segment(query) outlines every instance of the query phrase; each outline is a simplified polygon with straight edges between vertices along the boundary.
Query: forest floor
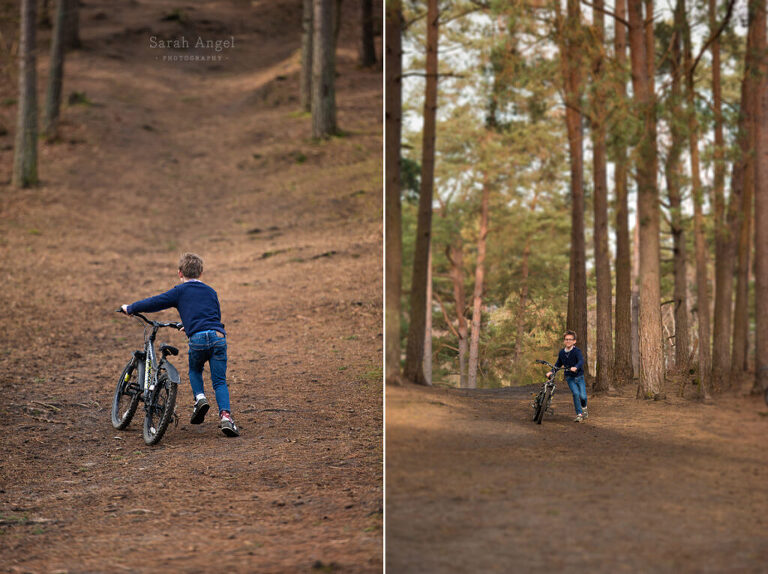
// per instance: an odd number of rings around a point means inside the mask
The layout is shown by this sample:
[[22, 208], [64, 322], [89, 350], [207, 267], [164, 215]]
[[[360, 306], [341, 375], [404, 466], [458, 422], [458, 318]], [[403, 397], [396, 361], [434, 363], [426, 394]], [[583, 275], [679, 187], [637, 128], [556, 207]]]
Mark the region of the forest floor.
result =
[[554, 415], [546, 415], [541, 425], [533, 424], [530, 400], [537, 386], [475, 391], [407, 386], [386, 388], [386, 562], [389, 572], [601, 572], [767, 572], [768, 557], [768, 408], [760, 396], [723, 396], [708, 404], [672, 396], [657, 402], [635, 400], [635, 387], [621, 389], [611, 396], [590, 397], [588, 421], [576, 424], [571, 393], [561, 384], [554, 398]]
[[[301, 0], [238, 1], [90, 0], [80, 4], [83, 47], [67, 56], [61, 140], [52, 145], [40, 144], [40, 186], [24, 191], [9, 188], [15, 111], [13, 86], [3, 87], [0, 121], [11, 132], [0, 137], [0, 463], [0, 572], [310, 572], [314, 571], [375, 572], [382, 568], [382, 92], [382, 71], [357, 68], [358, 14], [347, 9], [339, 42], [337, 92], [339, 124], [346, 134], [321, 144], [311, 140], [311, 119], [298, 110]], [[218, 291], [228, 335], [230, 393], [241, 437], [228, 439], [220, 432], [207, 376], [206, 385], [213, 407], [203, 425], [190, 426], [192, 396], [187, 377], [186, 337], [163, 330], [158, 338], [182, 349], [175, 362], [182, 376], [177, 407], [180, 418], [155, 448], [143, 445], [141, 410], [125, 432], [111, 428], [110, 407], [117, 379], [133, 350], [142, 346], [142, 328], [136, 321], [113, 312], [121, 305], [167, 290], [177, 283], [177, 260], [182, 251], [198, 252], [205, 260], [204, 280]], [[164, 61], [165, 51], [148, 46], [151, 34], [167, 40], [183, 33], [193, 46], [176, 54], [213, 54], [193, 49], [196, 38], [236, 40], [220, 61]], [[39, 54], [40, 102], [46, 86], [48, 33], [42, 34]], [[161, 320], [178, 320], [174, 310], [155, 315]]]

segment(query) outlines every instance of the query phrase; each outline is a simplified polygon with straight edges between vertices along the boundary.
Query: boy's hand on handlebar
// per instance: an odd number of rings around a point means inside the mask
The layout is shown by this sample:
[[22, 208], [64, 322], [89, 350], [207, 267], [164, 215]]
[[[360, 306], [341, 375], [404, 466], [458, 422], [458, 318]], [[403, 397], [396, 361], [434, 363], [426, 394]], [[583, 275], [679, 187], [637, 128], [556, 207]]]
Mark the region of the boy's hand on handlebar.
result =
[[552, 371], [550, 371], [546, 374], [547, 378], [551, 378], [552, 374]]
[[572, 367], [569, 369], [573, 372], [576, 372], [578, 370], [577, 367]]
[[121, 307], [121, 311], [127, 315], [129, 314], [127, 308], [128, 310], [128, 305], [122, 305]]

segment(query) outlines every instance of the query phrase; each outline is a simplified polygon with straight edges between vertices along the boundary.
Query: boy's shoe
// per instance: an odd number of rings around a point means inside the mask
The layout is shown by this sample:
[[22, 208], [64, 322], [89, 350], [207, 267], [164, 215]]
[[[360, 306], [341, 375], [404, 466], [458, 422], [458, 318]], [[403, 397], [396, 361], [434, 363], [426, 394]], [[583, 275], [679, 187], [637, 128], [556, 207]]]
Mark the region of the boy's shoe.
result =
[[232, 418], [230, 413], [227, 411], [222, 411], [221, 416], [220, 428], [225, 435], [231, 437], [236, 437], [240, 434], [238, 429]]
[[192, 415], [190, 421], [191, 424], [200, 424], [204, 422], [204, 418], [210, 407], [208, 402], [206, 398], [202, 397], [196, 401], [194, 407]]
[[573, 421], [579, 423], [583, 421], [583, 416], [582, 414], [578, 414]]
[[585, 405], [585, 407], [583, 407], [583, 411], [582, 414], [584, 419], [588, 418], [588, 409]]

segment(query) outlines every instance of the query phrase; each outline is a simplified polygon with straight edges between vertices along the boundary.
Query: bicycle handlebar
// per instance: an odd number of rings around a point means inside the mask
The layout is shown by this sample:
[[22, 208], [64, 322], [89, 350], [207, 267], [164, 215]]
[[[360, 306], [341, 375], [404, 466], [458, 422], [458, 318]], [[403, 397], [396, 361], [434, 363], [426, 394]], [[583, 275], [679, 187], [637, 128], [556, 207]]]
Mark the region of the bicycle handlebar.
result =
[[546, 365], [551, 369], [552, 373], [552, 377], [549, 379], [553, 379], [560, 370], [567, 370], [568, 368], [564, 365], [557, 367], [550, 363], [546, 361], [542, 360], [536, 360], [535, 362], [539, 364]]
[[[148, 324], [155, 327], [170, 327], [179, 330], [183, 329], [183, 324], [180, 322], [159, 322], [150, 320], [140, 313], [134, 313], [128, 316], [138, 317]], [[121, 313], [128, 315], [121, 307], [115, 311]]]

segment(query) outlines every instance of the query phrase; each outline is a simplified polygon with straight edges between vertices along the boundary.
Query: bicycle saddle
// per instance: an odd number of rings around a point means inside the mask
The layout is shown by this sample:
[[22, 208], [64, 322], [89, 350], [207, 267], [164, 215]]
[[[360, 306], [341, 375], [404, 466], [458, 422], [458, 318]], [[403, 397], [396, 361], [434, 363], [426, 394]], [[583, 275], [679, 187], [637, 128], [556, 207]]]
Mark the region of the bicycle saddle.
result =
[[170, 354], [174, 356], [178, 355], [179, 351], [179, 349], [173, 346], [165, 344], [162, 344], [159, 349], [161, 353], [165, 355]]

